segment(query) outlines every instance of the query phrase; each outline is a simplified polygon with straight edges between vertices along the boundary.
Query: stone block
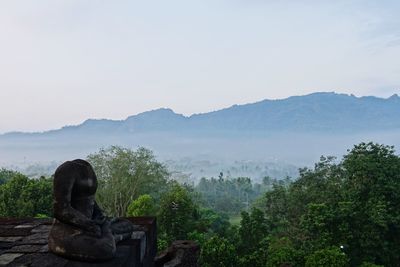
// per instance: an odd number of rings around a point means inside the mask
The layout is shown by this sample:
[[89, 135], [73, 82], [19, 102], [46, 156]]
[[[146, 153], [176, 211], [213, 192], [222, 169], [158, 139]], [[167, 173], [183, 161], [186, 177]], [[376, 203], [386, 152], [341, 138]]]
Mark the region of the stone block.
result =
[[12, 262], [17, 258], [22, 256], [24, 254], [20, 253], [5, 253], [1, 255], [0, 256], [0, 266], [6, 266]]

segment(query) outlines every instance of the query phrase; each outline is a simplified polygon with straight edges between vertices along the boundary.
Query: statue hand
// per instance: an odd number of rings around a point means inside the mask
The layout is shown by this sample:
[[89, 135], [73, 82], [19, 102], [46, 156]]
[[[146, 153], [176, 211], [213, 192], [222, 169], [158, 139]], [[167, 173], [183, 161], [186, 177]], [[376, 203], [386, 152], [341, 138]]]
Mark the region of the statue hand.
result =
[[104, 224], [107, 219], [108, 218], [104, 216], [99, 218], [94, 218], [93, 220], [95, 224], [100, 225], [100, 226]]
[[87, 230], [88, 230], [88, 233], [96, 237], [100, 237], [102, 236], [102, 232], [100, 226], [96, 224], [95, 225], [94, 223], [90, 225]]

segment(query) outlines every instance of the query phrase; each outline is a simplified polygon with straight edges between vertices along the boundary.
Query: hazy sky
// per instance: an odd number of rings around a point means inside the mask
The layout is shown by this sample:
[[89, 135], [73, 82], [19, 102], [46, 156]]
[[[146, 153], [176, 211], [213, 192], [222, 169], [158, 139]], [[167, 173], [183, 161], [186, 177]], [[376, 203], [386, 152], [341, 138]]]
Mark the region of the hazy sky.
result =
[[209, 111], [237, 104], [304, 94], [317, 91], [330, 91], [387, 97], [400, 91], [400, 1], [369, 0], [355, 1], [327, 1], [209, 0], [194, 1], [186, 0], [138, 1], [64, 0], [26, 1], [11, 0], [0, 2], [0, 132], [16, 130], [31, 131], [57, 128], [67, 124], [77, 124], [88, 118], [100, 118], [121, 119], [146, 110], [169, 106], [178, 113], [189, 114]]

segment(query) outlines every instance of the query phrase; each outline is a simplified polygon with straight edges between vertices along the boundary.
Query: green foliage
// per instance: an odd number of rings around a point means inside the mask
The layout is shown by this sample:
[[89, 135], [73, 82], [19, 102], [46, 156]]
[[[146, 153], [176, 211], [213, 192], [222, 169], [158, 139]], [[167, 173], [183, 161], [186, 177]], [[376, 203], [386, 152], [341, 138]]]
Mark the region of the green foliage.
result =
[[156, 209], [154, 200], [150, 195], [146, 194], [139, 196], [136, 200], [132, 201], [130, 205], [128, 207], [127, 216], [155, 216], [157, 212]]
[[258, 244], [258, 246], [254, 246], [252, 250], [244, 254], [245, 253], [240, 253], [240, 251], [238, 251], [239, 258], [238, 262], [239, 260], [238, 266], [245, 267], [249, 266], [258, 267], [265, 267], [268, 258], [269, 238], [265, 237], [265, 238], [261, 240]]
[[[275, 185], [272, 190], [266, 193], [262, 201], [258, 201], [258, 207], [263, 207], [268, 226], [271, 231], [270, 237], [290, 236], [291, 247], [306, 257], [312, 255], [314, 259], [323, 253], [333, 253], [330, 248], [343, 246], [350, 266], [358, 266], [363, 262], [372, 262], [386, 266], [396, 266], [400, 260], [400, 232], [398, 228], [400, 224], [400, 165], [400, 158], [394, 154], [393, 147], [370, 143], [362, 143], [357, 145], [339, 162], [330, 157], [322, 157], [320, 162], [312, 169], [302, 169], [298, 180], [288, 185]], [[278, 250], [268, 256], [268, 264], [277, 264], [273, 255], [288, 255], [287, 250]]]
[[197, 208], [193, 202], [187, 189], [179, 184], [174, 184], [170, 191], [166, 192], [161, 198], [160, 208], [159, 219], [160, 230], [164, 233], [168, 242], [170, 242], [173, 240], [179, 240], [186, 239], [189, 232], [190, 232], [194, 229], [195, 221], [197, 213]]
[[21, 175], [20, 173], [10, 170], [2, 168], [0, 170], [0, 185], [4, 184], [5, 183], [11, 179], [15, 176], [17, 175]]
[[0, 216], [5, 217], [33, 217], [38, 214], [42, 214], [50, 217], [52, 213], [52, 181], [43, 177], [39, 179], [31, 179], [21, 174], [16, 174], [9, 180], [0, 186]]
[[271, 230], [275, 232], [283, 232], [287, 230], [288, 224], [288, 191], [286, 187], [282, 185], [274, 185], [272, 191], [266, 192], [262, 202], [264, 203], [260, 204], [261, 200], [258, 204], [259, 207], [263, 207], [265, 212], [266, 220]]
[[270, 244], [268, 250], [268, 256], [267, 267], [290, 266], [297, 266], [302, 265], [299, 261], [300, 256], [296, 249], [293, 246], [292, 242], [287, 238], [280, 238], [278, 239], [273, 239]]
[[[369, 267], [378, 266], [395, 267], [400, 261], [400, 157], [395, 154], [393, 147], [370, 143], [357, 144], [341, 161], [331, 157], [324, 157], [312, 168], [301, 169], [299, 178], [293, 182], [287, 180], [279, 182], [267, 177], [259, 185], [253, 185], [248, 178], [225, 179], [222, 174], [216, 179], [204, 179], [194, 188], [167, 181], [168, 173], [163, 165], [157, 162], [151, 152], [145, 149], [134, 151], [117, 147], [112, 147], [89, 156], [99, 178], [98, 199], [110, 214], [134, 216], [158, 214], [158, 246], [160, 250], [166, 248], [171, 241], [178, 239], [190, 239], [198, 241], [202, 248], [201, 257], [202, 266], [270, 267], [275, 266], [355, 266]], [[0, 216], [49, 216], [51, 209], [51, 179], [32, 180], [20, 174], [1, 169], [0, 174], [0, 211]], [[227, 215], [236, 215], [242, 210], [240, 223], [231, 226]], [[251, 202], [256, 203], [250, 210]], [[255, 200], [263, 192], [263, 197]]]
[[169, 245], [165, 237], [164, 239], [162, 236], [160, 238], [160, 235], [157, 239], [157, 249], [158, 251], [162, 251], [168, 248], [168, 244]]
[[[398, 229], [400, 214], [400, 158], [394, 154], [393, 148], [372, 143], [362, 144], [356, 146], [339, 163], [334, 157], [322, 157], [313, 169], [301, 169], [299, 180], [271, 183], [270, 178], [265, 178], [263, 184], [255, 187], [245, 179], [224, 179], [222, 175], [217, 179], [202, 179], [195, 190], [204, 196], [206, 206], [216, 210], [226, 210], [232, 214], [239, 209], [247, 209], [246, 200], [254, 201], [252, 191], [260, 191], [260, 187], [269, 188], [262, 199], [257, 200], [256, 207], [249, 212], [242, 212], [239, 227], [231, 227], [222, 231], [205, 231], [212, 228], [211, 220], [218, 222], [216, 213], [205, 210], [200, 211], [197, 223], [192, 226], [197, 230], [190, 232], [190, 238], [198, 240], [202, 247], [207, 249], [206, 257], [202, 255], [202, 262], [207, 266], [225, 266], [218, 246], [226, 249], [226, 242], [234, 246], [237, 257], [235, 266], [357, 266], [371, 262], [385, 266], [398, 266], [400, 252], [399, 248], [400, 233]], [[215, 238], [226, 239], [222, 241]]]
[[238, 252], [241, 254], [246, 254], [256, 250], [259, 246], [259, 244], [268, 234], [268, 227], [265, 220], [263, 212], [259, 209], [253, 208], [250, 214], [243, 211], [241, 214], [242, 217], [239, 230], [238, 231], [239, 237]]
[[[227, 213], [231, 215], [239, 214], [241, 210], [248, 208], [251, 202], [255, 200], [260, 194], [264, 192], [259, 185], [253, 185], [250, 178], [246, 177], [240, 177], [232, 179], [225, 179], [221, 173], [218, 179], [212, 178], [210, 179], [202, 178], [199, 183], [194, 189], [201, 194], [205, 206], [214, 210], [220, 213]], [[261, 187], [265, 190], [268, 187]]]
[[157, 161], [151, 151], [144, 148], [140, 148], [135, 151], [117, 146], [113, 146], [107, 149], [102, 149], [98, 152], [88, 156], [88, 160], [92, 165], [98, 178], [99, 185], [96, 196], [100, 205], [108, 214], [116, 216], [124, 216], [130, 203], [141, 195], [145, 194], [149, 194], [155, 199], [159, 198], [159, 194], [166, 189], [168, 174], [166, 167]]
[[324, 249], [316, 251], [310, 255], [306, 257], [306, 260], [305, 267], [323, 267], [327, 266], [334, 267], [344, 267], [348, 265], [348, 259], [346, 255], [338, 248], [330, 248], [328, 249]]
[[335, 238], [336, 238], [333, 234], [332, 228], [334, 227], [335, 221], [335, 213], [325, 204], [318, 204], [312, 203], [307, 205], [307, 209], [305, 213], [301, 218], [301, 223], [302, 229], [307, 237], [310, 239], [309, 246], [310, 246], [309, 250], [314, 250], [326, 247], [333, 243]]
[[343, 167], [346, 171], [347, 180], [345, 184], [348, 197], [353, 203], [353, 211], [352, 222], [354, 226], [353, 233], [353, 237], [349, 242], [349, 251], [351, 258], [353, 264], [359, 264], [363, 262], [373, 262], [387, 266], [396, 266], [400, 261], [400, 247], [398, 241], [400, 238], [400, 232], [398, 228], [400, 224], [400, 196], [398, 192], [400, 191], [400, 158], [394, 154], [394, 149], [392, 147], [371, 143], [361, 143], [353, 148], [344, 158], [343, 163]]
[[230, 241], [225, 238], [214, 236], [205, 242], [202, 247], [201, 251], [200, 262], [201, 266], [208, 267], [234, 267], [238, 266], [238, 259], [236, 254], [235, 247]]
[[35, 215], [34, 218], [42, 219], [46, 218], [50, 218], [48, 215], [39, 213]]
[[363, 262], [360, 266], [361, 267], [384, 267], [383, 265], [379, 265], [372, 263], [367, 262]]
[[211, 237], [215, 236], [214, 234], [210, 233], [199, 232], [198, 230], [191, 231], [193, 232], [188, 233], [188, 240], [193, 240], [197, 242], [200, 246], [200, 247], [204, 247], [203, 246]]
[[217, 234], [221, 236], [227, 235], [226, 234], [230, 225], [229, 221], [229, 217], [227, 215], [218, 213], [215, 211], [211, 209], [205, 208], [200, 208], [198, 214], [198, 219], [197, 217], [196, 227], [197, 231], [204, 232], [209, 232]]

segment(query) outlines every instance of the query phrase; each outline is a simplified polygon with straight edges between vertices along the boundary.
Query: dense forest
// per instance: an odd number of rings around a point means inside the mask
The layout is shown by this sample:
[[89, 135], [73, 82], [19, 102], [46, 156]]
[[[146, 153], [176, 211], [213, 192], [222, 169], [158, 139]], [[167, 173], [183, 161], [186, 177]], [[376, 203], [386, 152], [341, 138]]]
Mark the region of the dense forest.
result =
[[[166, 248], [171, 241], [178, 239], [195, 239], [201, 246], [201, 266], [217, 267], [240, 266], [266, 267], [279, 266], [361, 266], [365, 267], [382, 266], [400, 266], [400, 157], [396, 155], [393, 147], [372, 143], [362, 143], [355, 146], [341, 159], [322, 157], [314, 167], [301, 169], [299, 177], [281, 180], [266, 176], [261, 183], [254, 183], [247, 177], [225, 177], [222, 172], [216, 177], [203, 177], [196, 186], [177, 182], [165, 166], [157, 161], [152, 152], [144, 148], [133, 150], [115, 146], [102, 150], [87, 157], [98, 177], [97, 200], [109, 216], [157, 216], [159, 229], [159, 250]], [[0, 217], [22, 217], [26, 216], [51, 217], [52, 203], [52, 177], [31, 179], [15, 171], [0, 169]]]

